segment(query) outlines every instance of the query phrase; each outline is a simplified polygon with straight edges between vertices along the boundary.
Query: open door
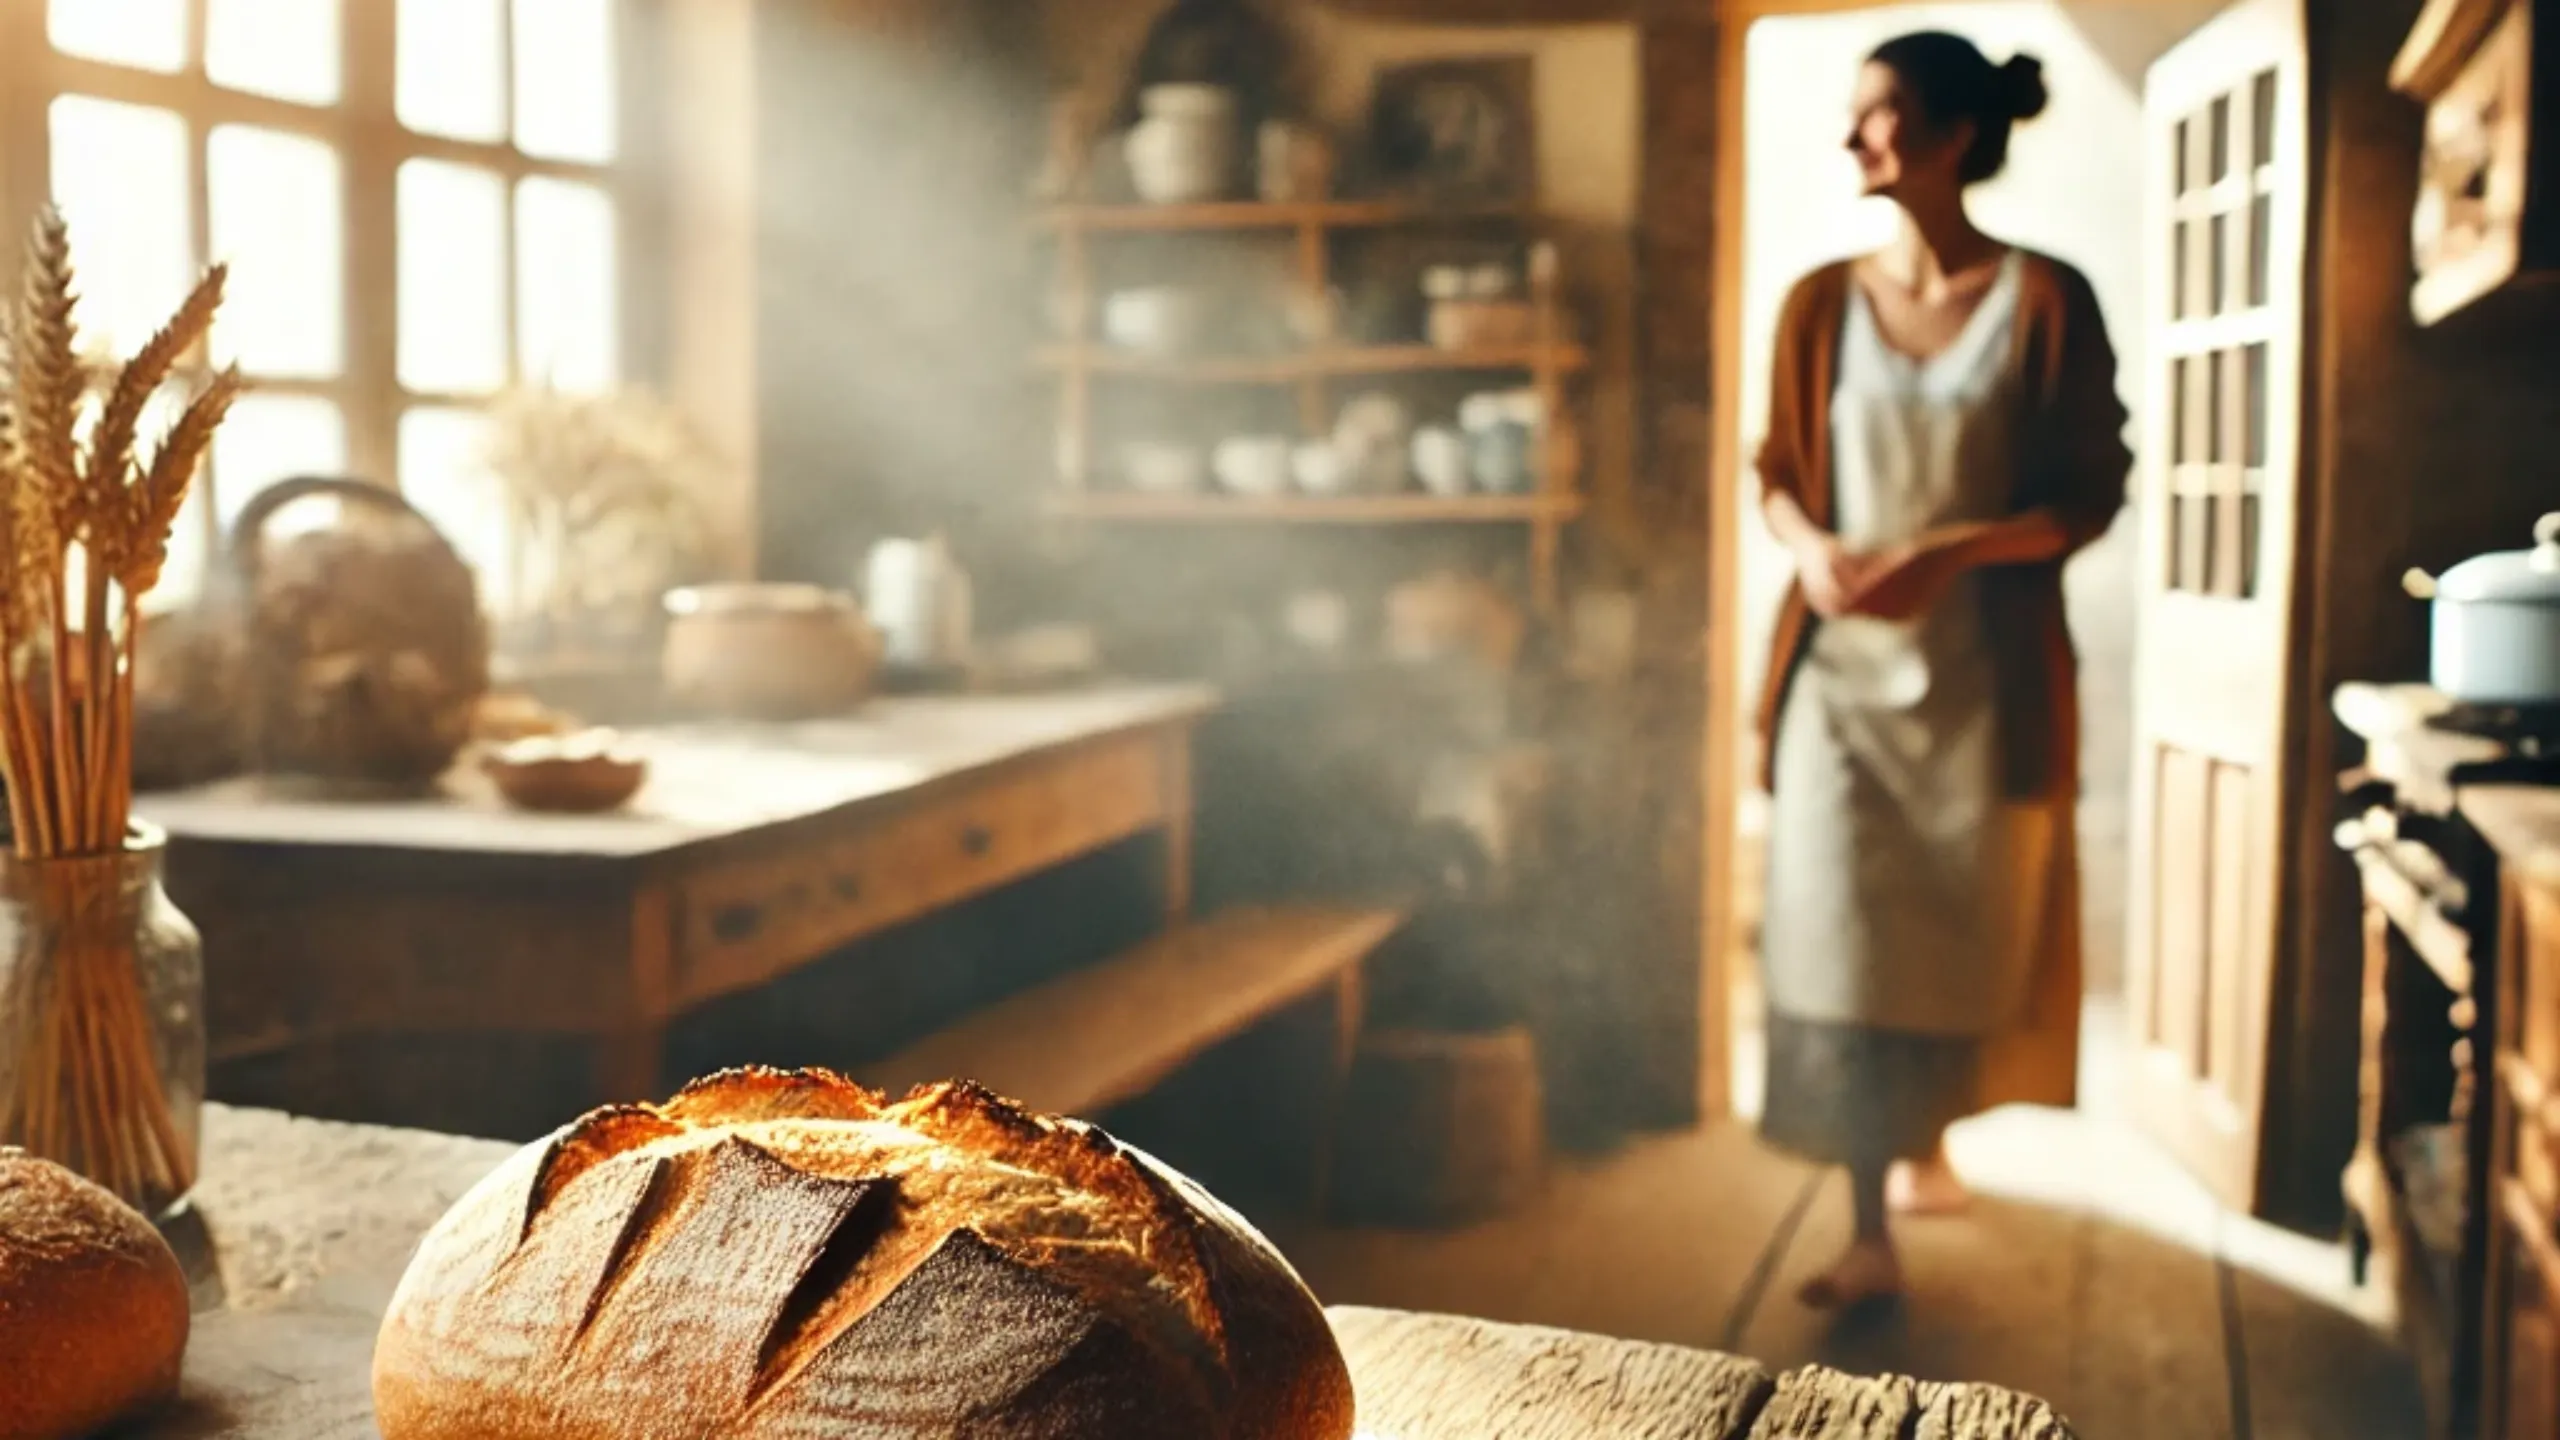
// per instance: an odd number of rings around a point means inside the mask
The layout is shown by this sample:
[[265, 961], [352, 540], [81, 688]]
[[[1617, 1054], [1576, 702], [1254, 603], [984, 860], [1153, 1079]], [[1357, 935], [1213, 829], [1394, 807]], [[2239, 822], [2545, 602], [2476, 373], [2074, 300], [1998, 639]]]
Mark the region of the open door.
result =
[[2134, 737], [2128, 995], [2137, 1070], [2130, 1088], [2139, 1122], [2233, 1208], [2256, 1209], [2281, 867], [2284, 737], [2290, 708], [2304, 702], [2288, 678], [2302, 434], [2304, 261], [2309, 169], [2302, 0], [2243, 0], [2209, 21], [2153, 65], [2144, 88], [2147, 279], [2142, 349], [2146, 396], [2137, 497], [2141, 558]]

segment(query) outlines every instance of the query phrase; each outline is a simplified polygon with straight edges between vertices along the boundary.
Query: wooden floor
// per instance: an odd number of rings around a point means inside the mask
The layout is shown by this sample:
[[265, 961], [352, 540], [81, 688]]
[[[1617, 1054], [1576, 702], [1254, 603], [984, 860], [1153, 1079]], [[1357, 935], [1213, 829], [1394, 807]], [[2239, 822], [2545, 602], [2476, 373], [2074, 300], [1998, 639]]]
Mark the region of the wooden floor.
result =
[[1950, 1148], [1982, 1198], [1971, 1216], [1907, 1223], [1900, 1231], [1914, 1296], [1897, 1314], [1836, 1326], [1797, 1307], [1791, 1291], [1843, 1243], [1849, 1216], [1841, 1180], [1768, 1151], [1740, 1124], [1651, 1141], [1599, 1162], [1562, 1167], [1530, 1210], [1457, 1234], [1331, 1232], [1280, 1238], [1325, 1301], [1451, 1311], [1727, 1350], [1781, 1369], [1817, 1361], [1855, 1370], [2004, 1384], [2046, 1397], [2090, 1440], [2396, 1440], [2422, 1433], [2414, 1382], [2366, 1299], [2350, 1293], [2341, 1251], [2225, 1212], [2153, 1148], [2114, 1120], [2112, 1016], [2094, 1016], [2083, 1112], [2005, 1111], [1959, 1127]]

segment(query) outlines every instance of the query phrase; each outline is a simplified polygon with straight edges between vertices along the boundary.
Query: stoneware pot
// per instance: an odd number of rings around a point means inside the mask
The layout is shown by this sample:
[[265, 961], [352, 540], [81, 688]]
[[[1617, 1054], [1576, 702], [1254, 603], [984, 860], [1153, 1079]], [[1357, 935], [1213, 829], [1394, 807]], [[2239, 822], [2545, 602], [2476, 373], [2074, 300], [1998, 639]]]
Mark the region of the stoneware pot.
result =
[[2560, 706], [2560, 512], [2543, 516], [2535, 529], [2536, 546], [2530, 550], [2492, 553], [2468, 559], [2435, 578], [2412, 569], [2404, 582], [2411, 594], [2431, 602], [2431, 683], [2451, 699], [2471, 704], [2501, 706]]
[[670, 591], [666, 603], [670, 618], [662, 660], [663, 680], [670, 698], [686, 708], [731, 719], [784, 720], [811, 717], [850, 710], [867, 696], [880, 659], [880, 641], [850, 597], [818, 586], [731, 582]]
[[1228, 199], [1237, 189], [1242, 157], [1237, 103], [1233, 91], [1211, 85], [1169, 84], [1150, 87], [1141, 96], [1142, 119], [1128, 133], [1124, 148], [1134, 187], [1141, 198], [1151, 204], [1186, 204]]

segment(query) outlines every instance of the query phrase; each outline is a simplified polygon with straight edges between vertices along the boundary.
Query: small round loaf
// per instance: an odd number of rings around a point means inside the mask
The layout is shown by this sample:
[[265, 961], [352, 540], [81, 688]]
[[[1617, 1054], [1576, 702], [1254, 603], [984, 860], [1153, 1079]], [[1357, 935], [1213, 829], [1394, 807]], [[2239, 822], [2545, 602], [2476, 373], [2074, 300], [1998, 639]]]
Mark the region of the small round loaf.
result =
[[934, 1436], [1000, 1440], [1348, 1440], [1354, 1412], [1348, 1372], [1321, 1308], [1283, 1259], [1248, 1224], [1183, 1177], [1088, 1124], [1030, 1113], [968, 1084], [925, 1087], [894, 1104], [830, 1073], [747, 1070], [701, 1080], [666, 1105], [600, 1110], [514, 1156], [466, 1196], [425, 1238], [386, 1314], [373, 1365], [376, 1416], [384, 1440], [814, 1440]]
[[173, 1252], [151, 1224], [103, 1188], [21, 1150], [0, 1147], [0, 1378], [0, 1440], [74, 1440], [175, 1396], [189, 1331], [190, 1307], [187, 1280]]

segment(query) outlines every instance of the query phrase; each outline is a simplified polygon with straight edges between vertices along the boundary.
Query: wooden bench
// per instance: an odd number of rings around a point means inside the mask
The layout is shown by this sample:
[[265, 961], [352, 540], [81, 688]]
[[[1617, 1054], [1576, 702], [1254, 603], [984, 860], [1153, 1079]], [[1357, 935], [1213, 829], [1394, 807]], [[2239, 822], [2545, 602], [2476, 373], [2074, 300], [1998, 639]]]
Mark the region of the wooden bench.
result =
[[1405, 917], [1394, 909], [1295, 907], [1235, 909], [1176, 926], [1128, 953], [1004, 999], [860, 1072], [863, 1081], [896, 1094], [914, 1083], [966, 1077], [1039, 1110], [1091, 1116], [1140, 1095], [1209, 1048], [1302, 1001], [1330, 992], [1338, 1031], [1337, 1071], [1346, 1065], [1361, 1019], [1361, 962], [1395, 932]]

